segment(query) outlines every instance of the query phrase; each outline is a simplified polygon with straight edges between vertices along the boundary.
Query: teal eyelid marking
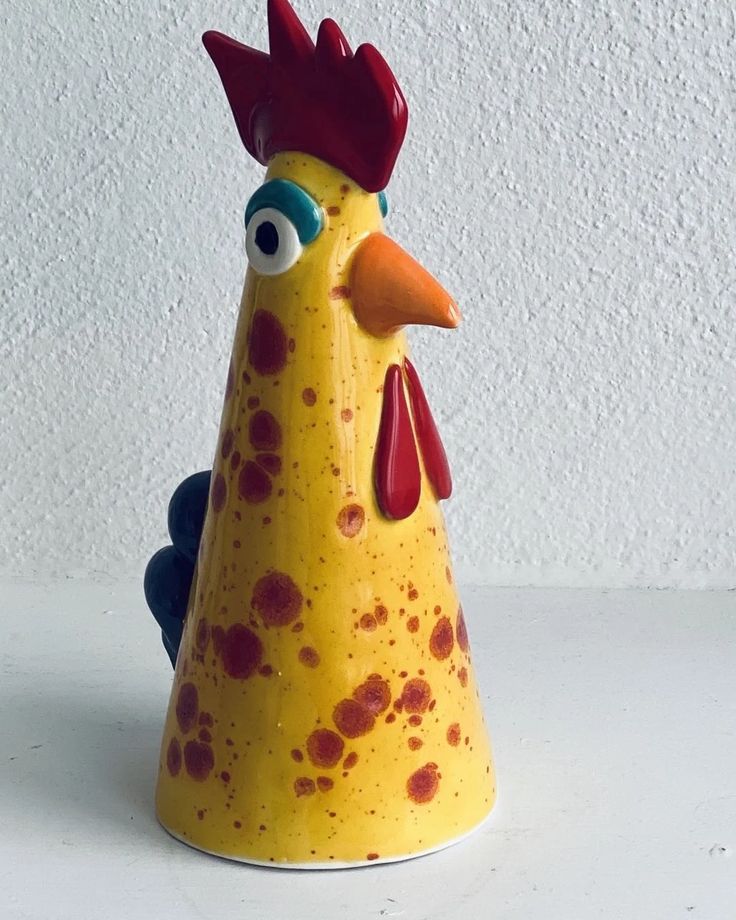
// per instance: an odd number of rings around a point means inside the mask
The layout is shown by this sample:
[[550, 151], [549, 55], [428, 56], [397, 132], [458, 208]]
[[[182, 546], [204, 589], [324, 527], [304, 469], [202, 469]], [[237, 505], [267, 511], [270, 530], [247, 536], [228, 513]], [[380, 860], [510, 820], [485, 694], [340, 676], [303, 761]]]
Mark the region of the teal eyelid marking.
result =
[[385, 191], [379, 191], [378, 194], [378, 199], [380, 211], [384, 219], [387, 215], [388, 211], [388, 204], [387, 197]]
[[274, 179], [267, 182], [255, 191], [248, 202], [245, 212], [245, 222], [246, 228], [256, 212], [268, 206], [280, 211], [294, 224], [301, 244], [306, 244], [314, 240], [323, 228], [324, 218], [322, 209], [312, 197], [302, 188], [289, 180], [281, 179]]

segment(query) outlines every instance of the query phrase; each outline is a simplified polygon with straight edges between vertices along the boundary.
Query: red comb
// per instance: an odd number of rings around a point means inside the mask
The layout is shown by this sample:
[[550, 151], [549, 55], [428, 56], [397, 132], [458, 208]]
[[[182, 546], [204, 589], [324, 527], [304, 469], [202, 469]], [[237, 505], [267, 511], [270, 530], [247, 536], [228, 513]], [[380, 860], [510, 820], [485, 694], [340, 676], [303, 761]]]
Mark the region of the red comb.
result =
[[345, 172], [367, 191], [381, 191], [387, 184], [405, 134], [408, 118], [406, 103], [393, 74], [379, 52], [369, 44], [360, 45], [354, 55], [337, 24], [328, 18], [320, 24], [316, 47], [287, 0], [268, 0], [270, 55], [250, 48], [214, 30], [203, 35], [203, 42], [221, 77], [242, 140], [249, 153], [264, 165], [275, 153], [292, 150], [310, 154]]

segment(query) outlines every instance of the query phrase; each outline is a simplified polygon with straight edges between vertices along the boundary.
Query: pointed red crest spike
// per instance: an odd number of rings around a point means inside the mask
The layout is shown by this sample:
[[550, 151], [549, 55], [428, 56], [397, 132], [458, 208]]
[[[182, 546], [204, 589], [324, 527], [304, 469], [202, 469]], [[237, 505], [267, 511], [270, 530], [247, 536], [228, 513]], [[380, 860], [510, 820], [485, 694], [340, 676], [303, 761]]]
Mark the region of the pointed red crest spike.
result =
[[406, 132], [408, 116], [405, 100], [392, 73], [382, 56], [371, 45], [362, 45], [353, 57], [341, 30], [329, 19], [321, 25], [316, 48], [287, 0], [268, 0], [270, 55], [263, 54], [217, 32], [208, 32], [202, 39], [220, 74], [241, 137], [248, 152], [263, 165], [276, 153], [290, 150], [310, 154], [343, 171], [367, 191], [380, 192], [387, 184]]

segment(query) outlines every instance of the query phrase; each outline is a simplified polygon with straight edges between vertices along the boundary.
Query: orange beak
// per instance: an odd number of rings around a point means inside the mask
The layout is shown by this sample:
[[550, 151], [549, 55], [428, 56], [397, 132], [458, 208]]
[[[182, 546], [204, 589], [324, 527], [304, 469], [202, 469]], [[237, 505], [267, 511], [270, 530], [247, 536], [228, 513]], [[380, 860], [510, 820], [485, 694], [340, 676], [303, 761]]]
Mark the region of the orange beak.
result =
[[377, 337], [386, 337], [408, 324], [422, 324], [450, 328], [456, 328], [461, 318], [457, 305], [446, 291], [426, 270], [393, 240], [381, 233], [373, 233], [362, 242], [353, 258], [350, 287], [353, 310], [358, 323], [368, 332]]

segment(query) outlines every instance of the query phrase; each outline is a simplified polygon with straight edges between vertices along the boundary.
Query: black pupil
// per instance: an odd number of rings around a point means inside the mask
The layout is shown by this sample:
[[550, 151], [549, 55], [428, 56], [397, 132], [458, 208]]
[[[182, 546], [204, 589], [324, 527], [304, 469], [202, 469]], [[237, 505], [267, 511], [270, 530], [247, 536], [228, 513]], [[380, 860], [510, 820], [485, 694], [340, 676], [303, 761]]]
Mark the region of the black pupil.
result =
[[278, 232], [274, 224], [269, 221], [264, 221], [256, 228], [255, 239], [255, 243], [264, 254], [268, 255], [272, 255], [277, 251], [279, 244], [279, 237]]

